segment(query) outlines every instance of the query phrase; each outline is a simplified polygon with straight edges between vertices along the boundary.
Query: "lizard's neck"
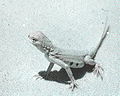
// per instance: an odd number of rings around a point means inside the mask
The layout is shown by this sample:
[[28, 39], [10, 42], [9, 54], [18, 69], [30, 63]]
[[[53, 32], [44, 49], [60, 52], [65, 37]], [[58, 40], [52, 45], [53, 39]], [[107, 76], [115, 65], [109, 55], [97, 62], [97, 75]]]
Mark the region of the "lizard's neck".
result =
[[54, 48], [50, 46], [42, 46], [42, 47], [46, 54], [47, 53], [55, 51], [54, 50]]
[[49, 53], [54, 51], [55, 47], [53, 46], [40, 45], [38, 44], [39, 45], [35, 45], [42, 53], [49, 54]]

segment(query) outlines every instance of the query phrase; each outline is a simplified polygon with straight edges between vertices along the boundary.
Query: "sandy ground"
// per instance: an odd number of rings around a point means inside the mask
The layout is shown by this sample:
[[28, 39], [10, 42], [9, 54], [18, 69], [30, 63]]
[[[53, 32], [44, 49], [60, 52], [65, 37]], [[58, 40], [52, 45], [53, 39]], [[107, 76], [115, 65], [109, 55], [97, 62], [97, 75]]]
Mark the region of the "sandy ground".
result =
[[[58, 0], [0, 0], [0, 96], [120, 96], [120, 28], [120, 1], [118, 0]], [[49, 76], [48, 80], [41, 79], [35, 80], [32, 75], [38, 74], [38, 72], [42, 75], [44, 75], [49, 64], [49, 63], [45, 58], [43, 54], [33, 46], [30, 43], [27, 37], [30, 32], [37, 31], [43, 31], [51, 40], [55, 45], [61, 48], [80, 50], [86, 49], [90, 50], [98, 44], [98, 43], [104, 27], [105, 21], [106, 16], [108, 16], [108, 23], [111, 27], [110, 32], [105, 41], [98, 54], [97, 53], [96, 61], [100, 62], [101, 66], [103, 67], [105, 71], [104, 76], [104, 80], [102, 81], [91, 73], [87, 69], [79, 69], [73, 70], [76, 79], [79, 86], [80, 87], [73, 92], [69, 89], [69, 85], [64, 82], [68, 80], [68, 78], [64, 70], [59, 67], [60, 66], [55, 65], [52, 71]]]

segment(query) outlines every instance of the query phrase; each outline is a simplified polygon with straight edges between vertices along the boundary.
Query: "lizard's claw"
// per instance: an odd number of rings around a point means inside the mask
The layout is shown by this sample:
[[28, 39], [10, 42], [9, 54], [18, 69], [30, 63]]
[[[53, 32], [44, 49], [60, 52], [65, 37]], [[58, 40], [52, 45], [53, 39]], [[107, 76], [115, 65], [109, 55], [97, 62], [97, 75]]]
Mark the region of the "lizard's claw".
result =
[[36, 75], [32, 76], [36, 78], [36, 80], [39, 79], [43, 79], [43, 77], [42, 77], [38, 74]]
[[78, 88], [78, 84], [74, 82], [71, 83], [69, 88], [73, 89], [71, 90], [74, 91], [74, 88]]
[[103, 76], [102, 75], [104, 71], [104, 70], [100, 65], [96, 64], [93, 72], [98, 78], [100, 76], [103, 81]]

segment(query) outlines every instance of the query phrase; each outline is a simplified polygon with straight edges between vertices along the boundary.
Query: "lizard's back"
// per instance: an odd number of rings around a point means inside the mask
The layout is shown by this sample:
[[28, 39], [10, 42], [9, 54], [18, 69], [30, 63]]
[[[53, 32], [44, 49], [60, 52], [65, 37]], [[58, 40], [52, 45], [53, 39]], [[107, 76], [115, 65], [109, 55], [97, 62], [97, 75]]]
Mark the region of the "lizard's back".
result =
[[89, 53], [85, 50], [85, 51], [69, 50], [68, 50], [56, 48], [54, 51], [54, 52], [51, 53], [51, 55], [56, 56], [54, 57], [61, 60], [70, 67], [73, 68], [81, 68], [85, 65], [84, 61], [84, 57]]

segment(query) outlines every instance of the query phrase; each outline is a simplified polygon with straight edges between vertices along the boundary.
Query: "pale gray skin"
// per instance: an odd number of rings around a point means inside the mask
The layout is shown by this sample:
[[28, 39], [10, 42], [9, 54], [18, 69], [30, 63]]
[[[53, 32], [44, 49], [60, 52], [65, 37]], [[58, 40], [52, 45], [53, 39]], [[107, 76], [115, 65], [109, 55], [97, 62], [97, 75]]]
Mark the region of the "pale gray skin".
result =
[[71, 85], [72, 91], [76, 86], [77, 88], [77, 85], [74, 78], [73, 74], [70, 68], [80, 68], [84, 67], [85, 64], [94, 65], [95, 65], [94, 71], [97, 75], [101, 77], [102, 80], [103, 78], [101, 74], [101, 71], [103, 71], [103, 68], [98, 65], [98, 63], [96, 63], [94, 59], [95, 59], [97, 53], [102, 44], [102, 43], [106, 36], [109, 30], [109, 25], [107, 28], [105, 25], [104, 31], [102, 35], [101, 39], [97, 47], [92, 52], [82, 51], [78, 52], [80, 51], [68, 50], [64, 50], [54, 46], [50, 40], [41, 32], [35, 32], [28, 35], [29, 39], [31, 40], [33, 45], [38, 48], [41, 52], [45, 54], [45, 56], [50, 63], [50, 64], [47, 70], [47, 74], [46, 77], [47, 77], [54, 65], [55, 64], [59, 65], [60, 66], [65, 69], [71, 81]]

